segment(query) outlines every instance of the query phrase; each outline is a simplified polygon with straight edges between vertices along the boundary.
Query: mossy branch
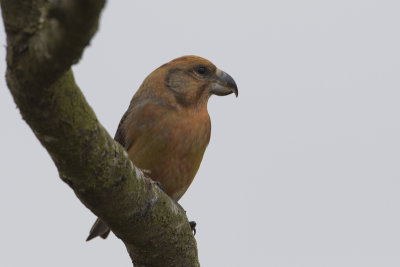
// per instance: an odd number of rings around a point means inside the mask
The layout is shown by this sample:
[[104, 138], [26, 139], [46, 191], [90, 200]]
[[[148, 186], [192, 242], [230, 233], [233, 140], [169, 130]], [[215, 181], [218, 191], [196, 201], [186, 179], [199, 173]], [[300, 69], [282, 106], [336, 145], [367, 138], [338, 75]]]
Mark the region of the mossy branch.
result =
[[99, 122], [75, 82], [70, 67], [80, 59], [83, 51], [96, 31], [100, 14], [105, 2], [100, 0], [60, 0], [56, 1], [42, 0], [33, 1], [19, 0], [0, 0], [7, 37], [7, 84], [21, 112], [22, 116], [51, 156], [58, 169], [61, 179], [69, 185], [83, 204], [104, 221], [125, 244], [135, 266], [199, 266], [196, 243], [184, 211], [179, 205], [160, 190], [151, 180], [146, 178], [132, 163], [123, 148], [113, 140]]

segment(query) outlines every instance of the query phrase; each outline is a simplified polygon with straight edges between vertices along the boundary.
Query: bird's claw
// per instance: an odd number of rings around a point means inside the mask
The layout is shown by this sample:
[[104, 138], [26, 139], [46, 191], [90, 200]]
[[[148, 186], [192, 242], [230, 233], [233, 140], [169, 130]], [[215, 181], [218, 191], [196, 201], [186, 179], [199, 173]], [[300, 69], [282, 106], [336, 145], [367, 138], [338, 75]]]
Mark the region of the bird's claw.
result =
[[157, 181], [155, 181], [155, 184], [165, 193], [166, 193], [165, 190], [166, 189], [162, 186], [161, 182]]
[[189, 223], [190, 227], [193, 232], [194, 236], [196, 233], [196, 222], [194, 221], [190, 221]]

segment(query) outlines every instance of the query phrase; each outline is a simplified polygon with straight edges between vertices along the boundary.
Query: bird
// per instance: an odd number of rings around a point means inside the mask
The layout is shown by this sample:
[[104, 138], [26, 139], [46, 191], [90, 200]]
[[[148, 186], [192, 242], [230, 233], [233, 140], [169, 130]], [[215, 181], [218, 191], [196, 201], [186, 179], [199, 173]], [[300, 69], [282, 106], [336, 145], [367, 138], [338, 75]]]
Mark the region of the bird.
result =
[[[127, 110], [119, 123], [114, 139], [122, 145], [128, 153], [129, 157], [135, 166], [145, 171], [148, 176], [159, 185], [168, 196], [177, 201], [182, 197], [192, 182], [200, 166], [205, 151], [210, 141], [211, 123], [207, 107], [208, 101], [211, 95], [224, 96], [234, 93], [238, 97], [238, 88], [233, 78], [225, 72], [219, 69], [208, 60], [198, 56], [189, 55], [177, 58], [159, 67], [147, 76], [133, 97]], [[105, 239], [111, 231], [102, 220], [97, 219], [90, 231], [87, 241], [99, 236]]]

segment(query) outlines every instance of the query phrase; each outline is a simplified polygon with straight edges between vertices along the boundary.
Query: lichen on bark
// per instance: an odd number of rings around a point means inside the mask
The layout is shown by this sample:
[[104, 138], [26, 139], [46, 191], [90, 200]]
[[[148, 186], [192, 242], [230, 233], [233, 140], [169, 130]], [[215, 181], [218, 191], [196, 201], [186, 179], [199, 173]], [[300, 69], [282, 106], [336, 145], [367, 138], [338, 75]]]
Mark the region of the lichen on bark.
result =
[[7, 35], [7, 84], [23, 118], [50, 155], [57, 167], [61, 178], [72, 188], [81, 202], [102, 219], [125, 244], [135, 266], [199, 266], [196, 243], [187, 220], [184, 210], [141, 173], [131, 162], [125, 150], [113, 140], [97, 119], [74, 80], [71, 65], [79, 61], [83, 51], [97, 30], [99, 18], [105, 2], [100, 0], [38, 0], [34, 1], [18, 0], [0, 0], [3, 19]]

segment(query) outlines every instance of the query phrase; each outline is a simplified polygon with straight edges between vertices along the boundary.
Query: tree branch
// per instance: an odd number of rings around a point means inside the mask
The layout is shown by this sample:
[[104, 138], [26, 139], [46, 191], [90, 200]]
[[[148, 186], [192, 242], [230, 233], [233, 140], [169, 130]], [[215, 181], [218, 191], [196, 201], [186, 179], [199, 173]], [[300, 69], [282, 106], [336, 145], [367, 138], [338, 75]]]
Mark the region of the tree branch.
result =
[[78, 60], [97, 28], [100, 14], [105, 1], [95, 0], [48, 1], [0, 0], [7, 36], [7, 83], [23, 117], [51, 156], [57, 167], [61, 178], [72, 188], [82, 203], [103, 220], [125, 244], [135, 266], [198, 266], [196, 242], [191, 231], [184, 210], [159, 189], [151, 180], [144, 177], [140, 170], [133, 165], [124, 149], [113, 140], [98, 121], [75, 82], [70, 66]]

